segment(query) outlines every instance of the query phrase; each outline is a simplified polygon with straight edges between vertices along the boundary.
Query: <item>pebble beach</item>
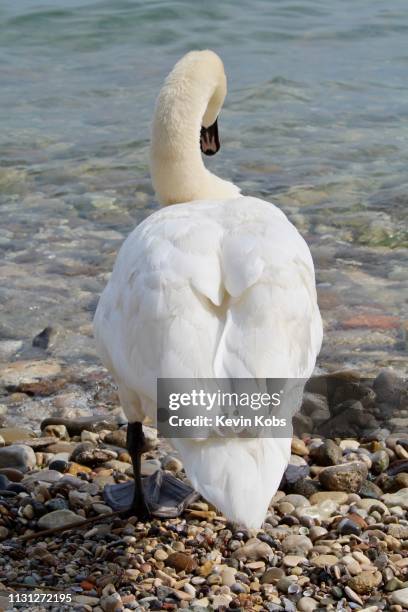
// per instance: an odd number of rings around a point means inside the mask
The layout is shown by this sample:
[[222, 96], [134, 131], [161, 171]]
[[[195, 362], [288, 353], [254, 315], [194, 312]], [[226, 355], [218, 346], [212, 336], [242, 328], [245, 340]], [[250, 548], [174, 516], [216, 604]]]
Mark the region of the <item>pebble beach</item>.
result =
[[[143, 523], [117, 515], [103, 502], [103, 486], [132, 478], [131, 460], [125, 447], [126, 427], [116, 393], [102, 368], [61, 367], [56, 360], [16, 361], [0, 370], [3, 389], [0, 436], [0, 607], [14, 609], [5, 603], [10, 594], [32, 592], [71, 593], [71, 604], [22, 609], [97, 611], [156, 610], [268, 610], [272, 611], [353, 610], [403, 612], [408, 606], [408, 383], [386, 369], [374, 379], [364, 379], [354, 370], [313, 377], [305, 389], [302, 411], [295, 417], [291, 459], [261, 531], [250, 533], [231, 524], [203, 499], [194, 502], [180, 518]], [[151, 449], [144, 456], [142, 474], [149, 475], [162, 468], [185, 480], [182, 463], [165, 440], [157, 438], [156, 429], [144, 427]]]

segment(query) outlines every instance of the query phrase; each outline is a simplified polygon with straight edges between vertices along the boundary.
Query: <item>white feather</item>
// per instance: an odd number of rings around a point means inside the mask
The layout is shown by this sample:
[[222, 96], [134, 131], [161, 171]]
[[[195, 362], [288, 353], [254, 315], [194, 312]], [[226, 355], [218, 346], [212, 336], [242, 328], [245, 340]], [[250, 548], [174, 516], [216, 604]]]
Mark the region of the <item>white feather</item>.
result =
[[[274, 205], [256, 198], [239, 196], [236, 187], [222, 180], [222, 199], [217, 199], [217, 182], [207, 177], [203, 189], [207, 199], [173, 205], [155, 212], [137, 227], [125, 241], [118, 255], [111, 278], [101, 297], [94, 320], [95, 336], [102, 360], [117, 382], [122, 405], [129, 421], [156, 420], [156, 378], [271, 377], [308, 378], [312, 373], [322, 338], [322, 324], [317, 304], [313, 263], [307, 244], [284, 214]], [[250, 527], [260, 526], [290, 458], [290, 437], [285, 438], [174, 440], [193, 486], [229, 518]], [[161, 200], [172, 201], [174, 163], [167, 171], [171, 179], [166, 191], [163, 168], [160, 177]], [[230, 195], [225, 199], [226, 184], [231, 186]], [[165, 104], [169, 103], [169, 76]], [[152, 154], [158, 148], [156, 135]], [[201, 61], [208, 61], [208, 56], [201, 55]], [[172, 101], [176, 105], [177, 87]], [[162, 139], [161, 155], [166, 146]], [[199, 179], [194, 188], [199, 191]]]

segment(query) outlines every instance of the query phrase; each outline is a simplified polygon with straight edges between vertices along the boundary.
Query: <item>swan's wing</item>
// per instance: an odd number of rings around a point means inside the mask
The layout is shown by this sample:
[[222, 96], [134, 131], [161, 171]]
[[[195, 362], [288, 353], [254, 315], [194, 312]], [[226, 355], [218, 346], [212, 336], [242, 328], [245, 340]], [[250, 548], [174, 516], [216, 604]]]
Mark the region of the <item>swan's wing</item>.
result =
[[135, 229], [122, 246], [109, 282], [100, 299], [94, 321], [95, 336], [103, 361], [119, 382], [147, 398], [155, 400], [157, 377], [173, 378], [213, 377], [213, 356], [220, 330], [219, 319], [211, 307], [222, 302], [222, 286], [219, 250], [223, 229], [216, 219], [216, 205], [209, 202], [205, 212], [196, 210], [193, 205], [176, 205], [153, 214]]
[[101, 298], [95, 318], [95, 335], [104, 362], [128, 387], [154, 398], [157, 377], [200, 378], [221, 377], [307, 377], [311, 375], [322, 338], [321, 320], [317, 306], [313, 265], [308, 247], [295, 228], [274, 205], [253, 198], [244, 197], [224, 202], [200, 202], [170, 207], [152, 215], [129, 236], [121, 249], [110, 280]]

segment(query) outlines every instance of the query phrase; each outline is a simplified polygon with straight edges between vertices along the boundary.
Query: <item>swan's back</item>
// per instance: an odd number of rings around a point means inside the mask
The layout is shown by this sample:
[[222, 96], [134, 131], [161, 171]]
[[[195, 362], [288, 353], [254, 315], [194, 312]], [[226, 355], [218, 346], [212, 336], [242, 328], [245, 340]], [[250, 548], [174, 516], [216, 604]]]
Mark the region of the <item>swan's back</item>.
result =
[[[132, 397], [139, 397], [143, 413], [155, 418], [156, 381], [158, 377], [177, 378], [250, 377], [310, 377], [321, 344], [322, 328], [316, 297], [314, 270], [310, 252], [304, 240], [282, 212], [272, 204], [249, 196], [223, 201], [200, 201], [168, 207], [151, 215], [133, 231], [122, 246], [110, 280], [100, 299], [94, 323], [97, 342], [104, 362], [117, 381], [128, 417], [133, 420], [142, 418], [140, 413], [132, 413]], [[287, 438], [271, 445], [267, 440], [234, 440], [219, 447], [211, 440], [199, 448], [193, 440], [177, 440], [176, 445], [183, 456], [187, 472], [197, 489], [228, 514], [249, 524], [246, 508], [241, 508], [237, 496], [236, 476], [242, 482], [242, 465], [246, 465], [247, 493], [254, 501], [254, 491], [258, 488], [261, 522], [271, 496], [276, 489], [289, 456], [290, 444]], [[219, 454], [219, 476], [217, 481], [214, 452]]]

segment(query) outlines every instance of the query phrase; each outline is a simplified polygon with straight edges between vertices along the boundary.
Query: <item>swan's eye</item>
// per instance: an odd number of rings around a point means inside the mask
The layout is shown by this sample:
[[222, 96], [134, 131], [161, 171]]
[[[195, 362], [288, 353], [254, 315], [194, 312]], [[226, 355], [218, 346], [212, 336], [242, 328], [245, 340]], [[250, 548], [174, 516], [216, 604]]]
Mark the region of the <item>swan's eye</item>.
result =
[[211, 126], [207, 127], [202, 126], [200, 136], [200, 145], [201, 151], [205, 154], [210, 156], [216, 154], [220, 148], [220, 144], [218, 132], [218, 125], [216, 120]]

